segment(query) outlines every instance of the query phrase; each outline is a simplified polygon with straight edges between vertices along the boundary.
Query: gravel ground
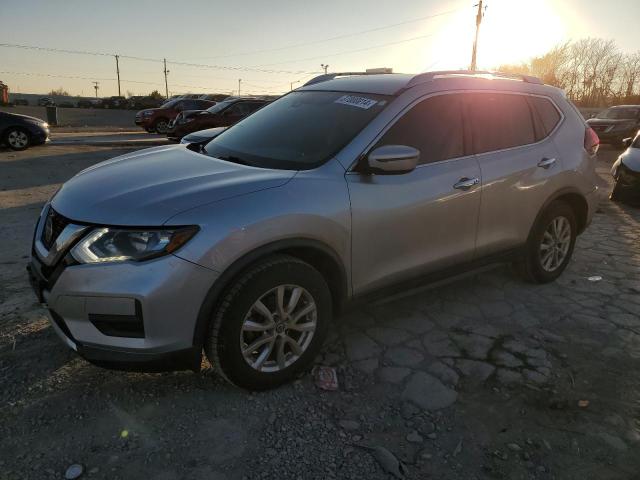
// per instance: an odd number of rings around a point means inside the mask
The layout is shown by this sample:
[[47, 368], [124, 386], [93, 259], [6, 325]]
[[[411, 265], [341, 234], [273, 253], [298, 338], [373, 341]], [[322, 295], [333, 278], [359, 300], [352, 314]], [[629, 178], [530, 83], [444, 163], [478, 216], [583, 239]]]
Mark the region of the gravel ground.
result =
[[[230, 387], [214, 375], [206, 363], [201, 373], [138, 374], [107, 371], [90, 365], [65, 348], [48, 325], [45, 313], [29, 290], [25, 269], [34, 221], [45, 199], [66, 179], [84, 167], [123, 152], [105, 148], [48, 146], [19, 153], [0, 151], [0, 386], [0, 479], [59, 479], [71, 464], [82, 464], [84, 479], [323, 479], [330, 478], [379, 479], [394, 478], [382, 467], [399, 468], [391, 462], [378, 461], [380, 445], [405, 464], [407, 479], [639, 479], [640, 461], [636, 453], [640, 436], [640, 209], [604, 201], [586, 233], [579, 238], [572, 264], [558, 282], [542, 286], [523, 284], [504, 266], [360, 307], [338, 318], [317, 364], [336, 367], [341, 388], [333, 392], [317, 389], [310, 373], [275, 391], [253, 394]], [[603, 178], [617, 152], [603, 147], [599, 162]]]

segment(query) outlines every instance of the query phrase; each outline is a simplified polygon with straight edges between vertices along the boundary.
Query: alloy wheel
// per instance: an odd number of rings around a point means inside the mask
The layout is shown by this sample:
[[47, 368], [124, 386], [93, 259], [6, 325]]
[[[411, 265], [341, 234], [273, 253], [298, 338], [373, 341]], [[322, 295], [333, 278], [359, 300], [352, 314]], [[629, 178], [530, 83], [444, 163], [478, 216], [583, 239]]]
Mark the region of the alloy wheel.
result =
[[240, 331], [240, 347], [245, 361], [253, 368], [261, 372], [275, 372], [283, 370], [297, 361], [304, 353], [311, 343], [317, 327], [317, 306], [311, 294], [301, 286], [288, 284], [275, 287], [264, 294], [252, 305], [245, 317]]
[[168, 128], [168, 124], [166, 121], [162, 120], [158, 122], [157, 122], [155, 126], [155, 129], [157, 133], [163, 134], [167, 132]]
[[539, 252], [541, 264], [543, 269], [548, 272], [552, 272], [559, 268], [563, 263], [568, 253], [571, 243], [572, 234], [570, 221], [565, 216], [558, 216], [551, 221], [544, 233], [540, 246]]
[[10, 147], [17, 149], [21, 149], [25, 148], [28, 144], [29, 140], [28, 136], [25, 132], [18, 130], [12, 130], [7, 137], [7, 141]]

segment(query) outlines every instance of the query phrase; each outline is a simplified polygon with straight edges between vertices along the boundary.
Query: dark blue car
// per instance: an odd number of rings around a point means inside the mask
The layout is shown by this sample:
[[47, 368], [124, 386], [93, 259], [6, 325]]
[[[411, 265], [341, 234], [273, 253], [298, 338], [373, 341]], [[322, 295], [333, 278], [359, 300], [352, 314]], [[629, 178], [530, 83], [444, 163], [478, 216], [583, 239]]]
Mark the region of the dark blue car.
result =
[[0, 144], [3, 144], [13, 150], [23, 150], [31, 146], [36, 145], [44, 144], [47, 140], [49, 136], [49, 128], [47, 123], [43, 120], [34, 117], [4, 112], [0, 112]]

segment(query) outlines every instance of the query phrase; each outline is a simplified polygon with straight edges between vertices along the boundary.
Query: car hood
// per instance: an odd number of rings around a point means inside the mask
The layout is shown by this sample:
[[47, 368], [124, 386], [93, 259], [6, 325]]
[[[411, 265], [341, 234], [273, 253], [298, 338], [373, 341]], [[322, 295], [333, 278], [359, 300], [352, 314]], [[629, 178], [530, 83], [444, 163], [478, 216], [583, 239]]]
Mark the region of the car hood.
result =
[[109, 225], [134, 226], [151, 226], [162, 225], [175, 215], [189, 209], [228, 198], [283, 185], [295, 175], [295, 171], [263, 169], [235, 164], [194, 152], [181, 145], [172, 145], [152, 148], [121, 156], [95, 165], [82, 171], [63, 185], [52, 201], [53, 208], [65, 217], [80, 222]]
[[11, 118], [16, 118], [22, 120], [28, 120], [35, 121], [41, 123], [46, 123], [45, 120], [36, 117], [20, 114], [10, 113]]

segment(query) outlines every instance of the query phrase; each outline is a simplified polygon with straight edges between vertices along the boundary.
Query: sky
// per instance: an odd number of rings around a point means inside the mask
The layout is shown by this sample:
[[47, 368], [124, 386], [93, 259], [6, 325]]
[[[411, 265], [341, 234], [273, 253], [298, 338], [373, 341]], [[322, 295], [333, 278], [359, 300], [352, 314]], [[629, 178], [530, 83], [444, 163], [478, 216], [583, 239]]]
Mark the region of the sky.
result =
[[[0, 47], [0, 80], [8, 84], [11, 92], [44, 94], [59, 86], [73, 95], [95, 96], [93, 81], [99, 81], [99, 96], [118, 95], [114, 54], [120, 55], [121, 93], [142, 95], [156, 89], [165, 94], [162, 58], [167, 58], [169, 94], [196, 92], [237, 94], [239, 81], [242, 94], [278, 94], [296, 87], [322, 70], [321, 64], [329, 64], [328, 71], [360, 71], [367, 68], [390, 67], [396, 72], [414, 73], [432, 70], [461, 69], [469, 66], [475, 26], [476, 0], [395, 0], [391, 2], [364, 0], [325, 0], [318, 2], [295, 0], [240, 0], [223, 2], [216, 0], [127, 0], [0, 0], [0, 44], [15, 44], [103, 54], [89, 55]], [[518, 63], [543, 53], [562, 41], [590, 37], [614, 39], [622, 52], [640, 51], [638, 27], [640, 0], [485, 0], [486, 8], [479, 39], [478, 68], [493, 69], [504, 63]]]

